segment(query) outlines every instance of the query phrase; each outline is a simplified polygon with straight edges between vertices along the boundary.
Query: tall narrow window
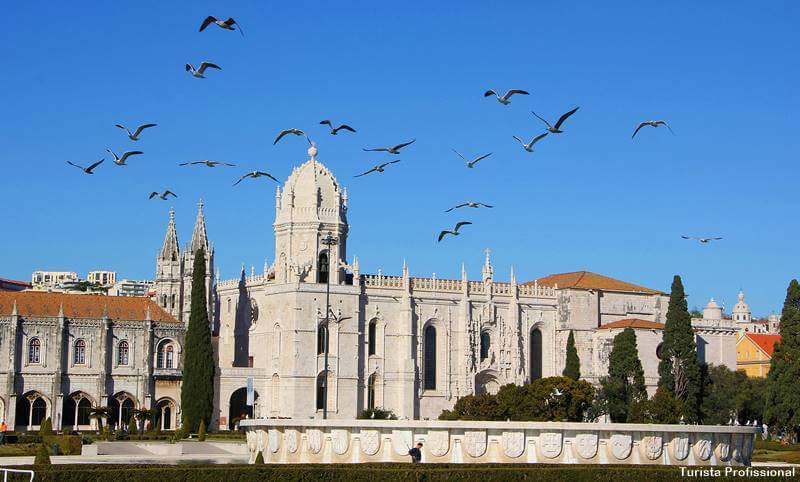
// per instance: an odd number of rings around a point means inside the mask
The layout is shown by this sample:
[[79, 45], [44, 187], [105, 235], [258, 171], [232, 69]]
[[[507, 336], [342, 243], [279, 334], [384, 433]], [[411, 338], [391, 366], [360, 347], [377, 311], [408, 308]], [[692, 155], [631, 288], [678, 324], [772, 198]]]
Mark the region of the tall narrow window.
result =
[[38, 338], [34, 338], [29, 341], [28, 363], [40, 363], [41, 342]]
[[166, 357], [165, 368], [173, 368], [173, 359], [174, 349], [172, 345], [170, 345], [166, 347]]
[[75, 342], [74, 347], [73, 362], [77, 365], [81, 365], [85, 364], [86, 347], [85, 340], [80, 339]]
[[376, 326], [377, 324], [375, 320], [374, 320], [369, 323], [368, 328], [368, 355], [376, 355]]
[[157, 360], [156, 364], [157, 368], [173, 368], [174, 362], [174, 348], [173, 343], [169, 340], [164, 340], [159, 343], [157, 350]]
[[118, 365], [124, 366], [128, 365], [129, 361], [129, 345], [127, 341], [124, 340], [119, 342], [118, 349]]
[[327, 283], [329, 275], [329, 260], [327, 252], [323, 252], [319, 254], [318, 263], [318, 283]]
[[427, 390], [435, 390], [436, 388], [437, 361], [436, 330], [433, 325], [430, 325], [424, 329], [424, 382], [423, 387]]
[[538, 328], [531, 331], [530, 338], [530, 379], [531, 381], [542, 378], [542, 339], [541, 332]]
[[368, 378], [367, 391], [367, 409], [372, 410], [375, 408], [375, 388], [376, 374], [374, 373]]
[[320, 410], [324, 409], [325, 402], [325, 398], [327, 395], [327, 387], [326, 372], [324, 371], [319, 374], [317, 378], [316, 389], [316, 409]]
[[481, 333], [480, 342], [480, 361], [487, 359], [489, 357], [490, 339], [490, 334], [485, 331]]
[[318, 328], [317, 337], [317, 354], [324, 354], [329, 343], [328, 338], [328, 331], [326, 325], [320, 324]]

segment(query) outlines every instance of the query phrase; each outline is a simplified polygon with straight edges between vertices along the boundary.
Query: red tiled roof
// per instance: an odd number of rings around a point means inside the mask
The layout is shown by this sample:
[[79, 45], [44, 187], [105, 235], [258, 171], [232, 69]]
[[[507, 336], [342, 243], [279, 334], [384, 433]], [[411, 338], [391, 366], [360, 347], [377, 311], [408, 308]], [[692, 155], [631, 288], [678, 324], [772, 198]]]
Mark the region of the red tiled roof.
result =
[[148, 307], [150, 312], [150, 320], [164, 322], [179, 322], [149, 298], [137, 297], [124, 297], [87, 294], [76, 294], [28, 291], [17, 292], [9, 291], [0, 291], [0, 316], [10, 316], [16, 301], [17, 311], [20, 316], [36, 317], [57, 317], [62, 306], [66, 318], [81, 318], [98, 319], [103, 317], [106, 311], [111, 320], [142, 321], [146, 319]]
[[758, 334], [746, 333], [746, 337], [750, 338], [753, 342], [771, 358], [774, 352], [774, 345], [781, 342], [781, 336], [777, 334]]
[[1, 278], [0, 279], [0, 286], [5, 285], [3, 284], [13, 285], [30, 288], [32, 286], [30, 282]]
[[598, 329], [622, 329], [630, 327], [631, 328], [652, 329], [663, 330], [665, 325], [661, 323], [635, 318], [629, 318], [616, 321], [602, 325]]
[[[537, 280], [534, 282], [542, 286], [553, 286], [557, 285], [559, 289], [570, 288], [587, 290], [591, 289], [600, 290], [657, 294], [663, 294], [663, 292], [640, 286], [591, 272], [587, 271], [578, 271], [567, 273], [555, 274], [544, 277]], [[535, 283], [532, 281], [524, 284], [530, 285]]]

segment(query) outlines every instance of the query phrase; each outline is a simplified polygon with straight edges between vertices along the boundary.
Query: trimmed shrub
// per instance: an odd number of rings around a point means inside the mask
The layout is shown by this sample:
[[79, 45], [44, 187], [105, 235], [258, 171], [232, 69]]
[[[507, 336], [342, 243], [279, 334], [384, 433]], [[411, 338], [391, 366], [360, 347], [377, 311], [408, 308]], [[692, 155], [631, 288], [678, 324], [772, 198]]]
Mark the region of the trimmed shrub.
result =
[[50, 457], [49, 455], [47, 446], [44, 443], [40, 444], [34, 460], [34, 465], [50, 465], [51, 463]]
[[201, 420], [199, 425], [198, 432], [198, 440], [202, 442], [206, 440], [206, 428], [205, 421]]
[[53, 446], [58, 446], [58, 455], [80, 455], [82, 447], [82, 443], [81, 436], [75, 435], [51, 435], [42, 437], [43, 444], [47, 447], [48, 451], [52, 451]]
[[396, 420], [397, 418], [396, 414], [391, 410], [378, 407], [371, 409], [366, 409], [361, 412], [358, 417], [360, 419], [391, 420]]
[[42, 422], [40, 426], [39, 433], [40, 436], [53, 435], [52, 422], [50, 418], [48, 417]]

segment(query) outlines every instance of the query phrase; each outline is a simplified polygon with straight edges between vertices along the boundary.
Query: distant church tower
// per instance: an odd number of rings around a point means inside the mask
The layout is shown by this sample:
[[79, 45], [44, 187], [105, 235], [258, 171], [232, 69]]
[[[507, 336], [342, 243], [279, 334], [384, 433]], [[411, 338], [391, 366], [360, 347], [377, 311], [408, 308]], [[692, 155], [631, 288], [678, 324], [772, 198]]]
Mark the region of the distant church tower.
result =
[[205, 289], [209, 322], [213, 328], [214, 318], [213, 308], [215, 303], [213, 298], [214, 292], [213, 288], [214, 272], [214, 251], [213, 246], [208, 239], [203, 210], [202, 198], [198, 204], [198, 210], [192, 236], [191, 241], [184, 249], [183, 258], [183, 288], [184, 294], [181, 321], [188, 325], [191, 309], [192, 278], [195, 255], [198, 249], [203, 249], [205, 258]]
[[[344, 282], [344, 271], [342, 267], [346, 262], [346, 255], [348, 228], [347, 217], [347, 193], [341, 189], [333, 175], [326, 167], [316, 160], [317, 148], [313, 145], [308, 150], [309, 160], [294, 170], [284, 186], [283, 193], [278, 187], [276, 194], [276, 210], [274, 226], [275, 238], [275, 278], [280, 283], [309, 282], [317, 283], [327, 281], [329, 265], [332, 269], [330, 281], [334, 285]], [[339, 241], [330, 248], [322, 243], [322, 239], [329, 233]]]
[[733, 309], [732, 317], [735, 322], [750, 323], [752, 318], [750, 309], [748, 305], [744, 299], [744, 293], [740, 290], [738, 294], [738, 300], [736, 304]]

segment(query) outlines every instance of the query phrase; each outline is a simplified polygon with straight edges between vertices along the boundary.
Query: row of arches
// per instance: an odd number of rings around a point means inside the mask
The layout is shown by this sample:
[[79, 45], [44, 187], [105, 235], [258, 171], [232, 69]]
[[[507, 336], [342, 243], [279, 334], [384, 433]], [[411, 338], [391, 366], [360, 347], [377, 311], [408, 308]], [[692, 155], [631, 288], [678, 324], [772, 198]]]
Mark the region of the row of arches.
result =
[[[159, 342], [157, 346], [157, 350], [156, 364], [157, 368], [177, 368], [177, 362], [175, 354], [177, 345], [175, 341], [170, 339], [164, 339]], [[72, 365], [87, 365], [87, 345], [85, 340], [79, 338], [72, 343]], [[27, 360], [27, 364], [40, 364], [42, 361], [42, 343], [39, 337], [33, 337], [28, 341]], [[116, 346], [116, 364], [119, 366], [128, 366], [131, 360], [130, 343], [126, 340], [120, 340]]]

